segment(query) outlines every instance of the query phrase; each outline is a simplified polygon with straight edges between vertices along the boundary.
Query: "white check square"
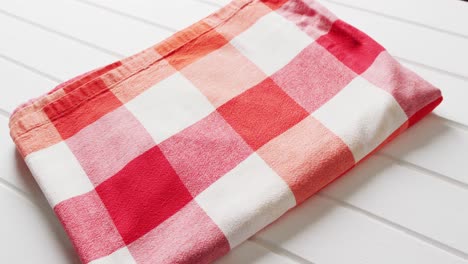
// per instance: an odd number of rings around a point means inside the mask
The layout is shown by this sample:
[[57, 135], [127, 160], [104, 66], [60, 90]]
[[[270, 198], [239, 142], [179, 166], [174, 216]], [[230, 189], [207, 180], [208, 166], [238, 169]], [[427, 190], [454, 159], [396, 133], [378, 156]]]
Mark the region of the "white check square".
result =
[[277, 71], [287, 64], [307, 46], [315, 40], [301, 30], [293, 23], [275, 12], [271, 12], [259, 20], [248, 29], [233, 39], [229, 42], [234, 46], [259, 67], [265, 74], [270, 75]]
[[407, 120], [407, 116], [393, 96], [382, 89], [374, 85], [363, 78], [358, 76], [352, 81], [342, 90], [312, 114], [316, 118], [329, 129], [341, 138], [348, 146], [353, 154], [356, 163], [363, 158], [380, 144]]
[[119, 263], [132, 264], [136, 264], [135, 260], [132, 256], [130, 252], [127, 247], [122, 247], [111, 254], [101, 258], [89, 262], [89, 264], [112, 264]]
[[189, 81], [179, 73], [177, 72], [148, 89], [125, 105], [129, 110], [140, 122], [145, 127], [156, 143], [159, 143], [189, 126], [200, 120], [215, 110], [213, 106], [203, 94]]
[[94, 187], [80, 164], [64, 141], [27, 155], [25, 160], [36, 180], [45, 194], [46, 197], [52, 207], [65, 200], [91, 191]]
[[278, 175], [255, 153], [254, 153], [232, 170], [212, 184], [195, 198], [197, 202], [211, 218], [220, 228], [227, 238], [231, 247], [232, 248], [239, 244], [276, 219], [296, 204], [294, 195], [285, 181]]

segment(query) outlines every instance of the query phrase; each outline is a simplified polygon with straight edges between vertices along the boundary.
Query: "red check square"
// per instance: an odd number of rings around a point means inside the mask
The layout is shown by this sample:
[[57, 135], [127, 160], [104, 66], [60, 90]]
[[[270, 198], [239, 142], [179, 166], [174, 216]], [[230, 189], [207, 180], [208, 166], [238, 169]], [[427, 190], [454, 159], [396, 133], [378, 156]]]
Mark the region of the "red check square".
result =
[[306, 117], [308, 113], [282, 90], [271, 78], [268, 78], [257, 85], [231, 100], [219, 108], [218, 111], [224, 118], [244, 139], [254, 150], [256, 150], [270, 140], [279, 135]]
[[[94, 122], [106, 114], [121, 106], [122, 102], [107, 88], [105, 83], [99, 79], [98, 79], [87, 84], [88, 92], [98, 93], [99, 94], [91, 99], [86, 99], [87, 95], [82, 93], [78, 90], [73, 91], [66, 96], [45, 106], [44, 111], [52, 121], [58, 131], [64, 140], [72, 136], [85, 127]], [[95, 106], [99, 104], [99, 108]]]
[[193, 199], [192, 197], [159, 148], [155, 146], [132, 161], [114, 176], [109, 179], [97, 187], [96, 190], [110, 214], [117, 228], [126, 244], [129, 244], [157, 226], [178, 211]]
[[358, 74], [362, 73], [369, 67], [384, 48], [371, 38], [362, 32], [341, 20], [337, 20], [333, 24], [328, 34], [324, 35], [317, 40], [317, 43], [321, 45], [325, 48], [343, 63]]
[[92, 260], [100, 258], [110, 254], [125, 245], [111, 218], [98, 195], [94, 190], [89, 192], [72, 198], [59, 203], [54, 209], [66, 231], [70, 236], [72, 242], [79, 254], [83, 263], [87, 263]]

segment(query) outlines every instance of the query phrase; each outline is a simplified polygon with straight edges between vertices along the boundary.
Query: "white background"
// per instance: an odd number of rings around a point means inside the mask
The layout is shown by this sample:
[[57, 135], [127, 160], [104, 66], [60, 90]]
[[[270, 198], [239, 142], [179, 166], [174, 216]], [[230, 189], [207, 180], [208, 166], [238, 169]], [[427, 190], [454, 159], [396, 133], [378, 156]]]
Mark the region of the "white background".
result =
[[[219, 263], [314, 263], [318, 264], [367, 263], [468, 263], [468, 97], [468, 3], [454, 0], [332, 0], [321, 0], [325, 5], [341, 18], [374, 37], [405, 65], [442, 89], [445, 100], [433, 113], [378, 153], [317, 195], [289, 213], [222, 259]], [[7, 122], [14, 107], [28, 99], [45, 93], [59, 83], [87, 71], [137, 52], [156, 43], [213, 12], [229, 1], [201, 0], [157, 1], [153, 0], [75, 0], [11, 1], [1, 0], [0, 7], [0, 263], [78, 263], [77, 258], [67, 238], [10, 139]]]

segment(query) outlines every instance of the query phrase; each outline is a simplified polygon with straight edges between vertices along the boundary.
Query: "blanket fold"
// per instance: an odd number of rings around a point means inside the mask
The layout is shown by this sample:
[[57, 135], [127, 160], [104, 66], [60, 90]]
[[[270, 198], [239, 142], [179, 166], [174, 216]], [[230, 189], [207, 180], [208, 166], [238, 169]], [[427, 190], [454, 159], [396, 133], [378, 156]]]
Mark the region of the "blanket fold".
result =
[[426, 115], [442, 101], [439, 90], [400, 64], [380, 45], [367, 35], [338, 18], [314, 0], [235, 0], [216, 12], [156, 45], [130, 57], [79, 76], [60, 85], [47, 94], [20, 106], [10, 118], [11, 137], [70, 238], [83, 263], [209, 263], [220, 257], [337, 178]]

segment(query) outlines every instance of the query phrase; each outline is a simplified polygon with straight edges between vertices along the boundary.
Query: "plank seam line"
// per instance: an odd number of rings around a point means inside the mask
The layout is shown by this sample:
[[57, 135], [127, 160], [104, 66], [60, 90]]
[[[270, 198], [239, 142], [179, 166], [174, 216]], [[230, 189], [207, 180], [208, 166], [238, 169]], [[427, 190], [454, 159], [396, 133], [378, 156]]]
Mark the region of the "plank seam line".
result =
[[277, 255], [284, 257], [295, 262], [299, 264], [314, 264], [314, 263], [298, 255], [276, 245], [272, 243], [257, 236], [254, 236], [248, 239], [250, 241], [272, 252]]
[[35, 68], [17, 60], [0, 53], [0, 58], [11, 63], [16, 65], [27, 70], [36, 74], [40, 76], [48, 79], [54, 82], [59, 83], [63, 82], [63, 80], [59, 78], [49, 74], [41, 71]]
[[[50, 221], [56, 221], [58, 224], [58, 219], [53, 212], [51, 207], [46, 203], [41, 204], [36, 202], [36, 199], [24, 191], [0, 177], [0, 187], [2, 186], [8, 191], [15, 195], [21, 199], [25, 200], [26, 202], [39, 209], [41, 213], [49, 223], [53, 223]], [[65, 237], [61, 237], [60, 236], [59, 240], [66, 243], [69, 241], [69, 237], [67, 236]], [[55, 227], [50, 231], [55, 234], [59, 234], [57, 228]], [[72, 263], [81, 263], [77, 260], [77, 256], [76, 258], [71, 259]], [[71, 251], [74, 256], [76, 256], [75, 250], [70, 250], [67, 245], [67, 251]], [[64, 231], [62, 224], [57, 226], [57, 227]], [[68, 241], [64, 241], [64, 238], [67, 240]]]
[[437, 248], [450, 254], [458, 257], [464, 260], [468, 260], [468, 254], [460, 250], [436, 240], [420, 233], [403, 226], [399, 224], [365, 210], [351, 204], [334, 198], [321, 192], [316, 194], [317, 195], [326, 199], [338, 205], [360, 214], [368, 217], [397, 231], [401, 232], [414, 238], [433, 247]]
[[442, 122], [445, 123], [449, 126], [451, 126], [454, 128], [462, 130], [465, 132], [468, 132], [468, 125], [466, 125], [460, 122], [452, 120], [442, 116], [436, 115], [438, 114], [434, 114], [427, 118], [431, 118], [438, 119]]
[[99, 8], [108, 12], [115, 14], [135, 20], [149, 25], [154, 26], [167, 31], [174, 32], [178, 31], [178, 29], [174, 28], [161, 24], [133, 15], [107, 6], [94, 3], [90, 1], [84, 0], [73, 0], [73, 1], [82, 3], [95, 8]]
[[436, 172], [431, 170], [415, 164], [404, 160], [402, 160], [389, 154], [383, 153], [384, 152], [379, 152], [374, 154], [374, 155], [383, 157], [391, 160], [397, 163], [398, 165], [423, 174], [429, 176], [436, 178], [450, 184], [468, 191], [468, 184], [459, 180], [452, 178], [441, 173]]
[[23, 190], [22, 190], [8, 181], [3, 178], [0, 177], [0, 186], [2, 186], [10, 191], [14, 193], [20, 197], [24, 199], [33, 205], [42, 210], [46, 210], [47, 211], [51, 209], [49, 208], [44, 208], [46, 207], [36, 202], [34, 198], [29, 194]]
[[468, 81], [468, 76], [463, 75], [461, 74], [455, 73], [439, 68], [427, 65], [423, 63], [417, 62], [410, 59], [407, 59], [399, 56], [392, 53], [392, 55], [393, 57], [398, 59], [399, 60], [407, 63], [416, 65], [429, 70], [435, 71], [439, 73], [447, 75], [451, 77], [452, 77], [466, 81]]
[[222, 5], [215, 2], [214, 2], [207, 0], [192, 0], [194, 1], [208, 5], [216, 7], [222, 7]]
[[20, 21], [24, 23], [40, 29], [44, 31], [48, 32], [79, 43], [81, 44], [100, 51], [104, 53], [120, 59], [120, 58], [125, 57], [125, 55], [115, 52], [99, 46], [87, 41], [78, 38], [71, 35], [67, 34], [37, 23], [28, 19], [22, 17], [9, 12], [2, 9], [0, 9], [0, 14], [14, 19]]
[[2, 115], [6, 117], [8, 120], [10, 116], [10, 113], [6, 110], [2, 108], [0, 108], [0, 115]]
[[354, 9], [358, 11], [364, 12], [383, 17], [389, 19], [394, 20], [405, 23], [410, 24], [431, 30], [441, 33], [465, 39], [468, 39], [468, 35], [467, 35], [453, 31], [448, 30], [432, 26], [419, 22], [412, 20], [399, 17], [388, 14], [373, 10], [341, 2], [332, 0], [321, 0], [328, 2], [332, 4], [339, 5], [347, 8]]

